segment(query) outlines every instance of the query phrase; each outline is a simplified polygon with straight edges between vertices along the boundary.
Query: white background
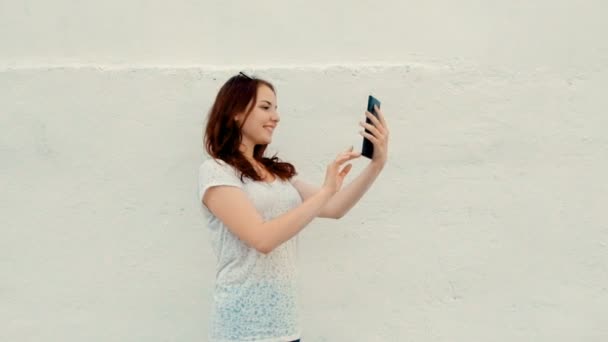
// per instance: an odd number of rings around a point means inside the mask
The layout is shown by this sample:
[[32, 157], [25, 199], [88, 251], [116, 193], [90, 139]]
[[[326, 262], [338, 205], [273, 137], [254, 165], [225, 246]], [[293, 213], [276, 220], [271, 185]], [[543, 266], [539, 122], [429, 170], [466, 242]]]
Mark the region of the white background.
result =
[[[370, 92], [380, 99], [391, 129], [389, 164], [366, 196], [342, 221], [316, 220], [301, 233], [304, 341], [604, 341], [608, 339], [608, 181], [607, 89], [608, 83], [607, 4], [602, 1], [368, 1], [159, 2], [155, 1], [2, 1], [0, 6], [0, 341], [205, 341], [215, 265], [196, 192], [198, 166], [203, 159], [202, 132], [205, 115], [221, 84], [240, 69], [266, 79], [277, 86], [281, 121], [272, 146], [283, 159], [293, 162], [304, 179], [321, 184], [326, 163], [351, 144], [360, 147], [359, 125]], [[367, 161], [358, 160], [351, 174], [355, 177]]]

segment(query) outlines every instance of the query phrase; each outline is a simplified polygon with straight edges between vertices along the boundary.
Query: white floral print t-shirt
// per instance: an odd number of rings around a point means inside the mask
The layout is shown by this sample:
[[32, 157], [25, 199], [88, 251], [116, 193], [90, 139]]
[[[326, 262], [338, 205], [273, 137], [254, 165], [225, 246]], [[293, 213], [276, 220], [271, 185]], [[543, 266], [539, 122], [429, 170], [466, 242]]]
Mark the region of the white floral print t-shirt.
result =
[[216, 342], [250, 341], [281, 342], [299, 339], [301, 333], [298, 314], [297, 261], [297, 235], [267, 254], [261, 253], [241, 240], [226, 227], [221, 220], [214, 216], [202, 202], [205, 191], [214, 186], [232, 186], [242, 189], [251, 201], [264, 220], [270, 220], [301, 204], [301, 198], [298, 192], [289, 181], [284, 181], [277, 177], [272, 183], [254, 181], [243, 177], [244, 183], [240, 179], [240, 172], [222, 160], [210, 158], [201, 163], [199, 170], [198, 187], [198, 198], [209, 229], [213, 251], [217, 258], [217, 266], [209, 335], [210, 340]]

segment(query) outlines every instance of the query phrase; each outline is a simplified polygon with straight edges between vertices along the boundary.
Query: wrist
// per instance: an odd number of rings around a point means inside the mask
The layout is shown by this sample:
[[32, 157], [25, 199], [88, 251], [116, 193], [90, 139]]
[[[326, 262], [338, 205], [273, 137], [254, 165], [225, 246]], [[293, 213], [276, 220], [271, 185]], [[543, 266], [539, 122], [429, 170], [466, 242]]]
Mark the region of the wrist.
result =
[[384, 167], [386, 163], [386, 161], [374, 160], [372, 160], [369, 165], [369, 167], [373, 169], [376, 172], [381, 172]]
[[322, 186], [319, 192], [324, 196], [329, 198], [330, 197], [334, 195], [337, 191], [325, 185], [323, 186]]

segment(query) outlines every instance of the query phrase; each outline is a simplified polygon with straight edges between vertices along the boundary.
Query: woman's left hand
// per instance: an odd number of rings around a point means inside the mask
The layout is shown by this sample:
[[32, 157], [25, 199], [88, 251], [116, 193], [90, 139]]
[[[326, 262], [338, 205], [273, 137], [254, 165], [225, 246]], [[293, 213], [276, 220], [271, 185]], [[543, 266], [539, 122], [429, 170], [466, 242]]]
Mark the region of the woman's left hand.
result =
[[378, 106], [375, 106], [375, 110], [378, 115], [378, 118], [369, 112], [365, 112], [366, 116], [372, 121], [373, 125], [363, 122], [358, 123], [363, 127], [372, 133], [371, 134], [364, 131], [360, 131], [360, 134], [372, 142], [374, 149], [372, 159], [372, 163], [376, 163], [381, 167], [383, 167], [387, 160], [389, 132], [386, 121], [382, 112]]

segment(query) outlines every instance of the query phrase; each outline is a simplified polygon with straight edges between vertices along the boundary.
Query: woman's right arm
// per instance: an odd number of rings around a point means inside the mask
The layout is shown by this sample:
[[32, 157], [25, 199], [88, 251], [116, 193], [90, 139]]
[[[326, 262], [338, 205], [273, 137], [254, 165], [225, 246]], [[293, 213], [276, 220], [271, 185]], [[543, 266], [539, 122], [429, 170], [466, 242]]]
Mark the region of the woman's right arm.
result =
[[265, 221], [241, 189], [231, 186], [218, 186], [210, 187], [205, 193], [202, 200], [210, 211], [227, 226], [229, 230], [250, 246], [262, 253], [267, 254], [294, 236], [316, 217], [331, 198], [340, 188], [345, 177], [353, 166], [349, 164], [340, 170], [341, 165], [347, 161], [358, 157], [347, 151], [338, 156], [327, 168], [325, 183], [315, 195], [309, 197], [297, 207], [273, 219]]
[[332, 196], [332, 191], [325, 187], [315, 195], [309, 198], [297, 207], [269, 221], [264, 220], [242, 190], [238, 188], [229, 186], [216, 186], [208, 189], [203, 199], [203, 203], [208, 207], [211, 212], [227, 226], [229, 230], [250, 246], [265, 254], [269, 253], [277, 247], [294, 236], [316, 217]]

